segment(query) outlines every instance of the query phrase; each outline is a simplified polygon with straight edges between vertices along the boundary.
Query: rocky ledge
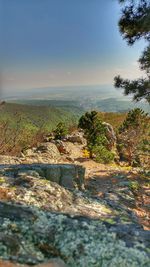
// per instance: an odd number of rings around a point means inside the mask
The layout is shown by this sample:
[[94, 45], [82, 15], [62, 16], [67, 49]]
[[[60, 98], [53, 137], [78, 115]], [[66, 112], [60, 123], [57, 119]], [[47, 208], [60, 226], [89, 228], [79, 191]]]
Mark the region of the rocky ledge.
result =
[[56, 266], [81, 267], [104, 267], [108, 266], [121, 267], [146, 267], [150, 266], [150, 235], [149, 231], [145, 231], [138, 223], [136, 216], [127, 208], [122, 205], [113, 206], [109, 199], [93, 198], [89, 191], [81, 191], [77, 188], [79, 187], [68, 189], [44, 176], [47, 172], [42, 169], [38, 169], [37, 164], [32, 170], [31, 166], [17, 166], [1, 166], [0, 191], [0, 259], [20, 264], [32, 265], [43, 264], [46, 266], [53, 266], [50, 260], [55, 258], [55, 262], [61, 262]]
[[148, 267], [150, 263], [148, 251], [147, 247], [149, 242], [148, 234], [135, 224], [113, 224], [106, 223], [81, 216], [70, 216], [59, 213], [42, 211], [34, 207], [20, 206], [20, 205], [4, 203], [0, 202], [0, 255], [3, 260], [9, 260], [21, 263], [32, 265], [49, 261], [50, 258], [61, 258], [68, 266], [73, 267], [79, 266], [100, 267], [109, 266], [124, 267], [139, 266]]
[[0, 167], [0, 171], [1, 179], [7, 177], [14, 178], [16, 181], [19, 177], [21, 182], [22, 180], [27, 178], [25, 177], [31, 176], [35, 177], [38, 179], [42, 178], [48, 180], [55, 182], [67, 188], [72, 189], [76, 187], [80, 189], [84, 189], [84, 182], [85, 168], [79, 165], [71, 164], [20, 164], [14, 165], [8, 164], [1, 164]]

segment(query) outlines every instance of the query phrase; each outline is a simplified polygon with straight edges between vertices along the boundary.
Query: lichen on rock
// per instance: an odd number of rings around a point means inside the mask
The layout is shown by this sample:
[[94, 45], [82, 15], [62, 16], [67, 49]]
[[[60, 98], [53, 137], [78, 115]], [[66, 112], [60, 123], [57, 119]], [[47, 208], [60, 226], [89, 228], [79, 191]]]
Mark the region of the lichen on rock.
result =
[[[1, 231], [6, 238], [0, 239], [0, 257], [6, 260], [14, 260], [21, 263], [32, 264], [43, 262], [53, 257], [58, 257], [64, 260], [68, 266], [73, 267], [77, 266], [82, 267], [86, 266], [93, 267], [97, 266], [98, 267], [112, 266], [119, 267], [128, 267], [132, 266], [136, 267], [149, 266], [150, 260], [148, 256], [148, 252], [142, 239], [142, 230], [136, 228], [136, 232], [132, 232], [131, 240], [133, 240], [132, 247], [128, 245], [124, 236], [120, 237], [115, 230], [117, 226], [106, 225], [98, 220], [92, 220], [80, 216], [72, 217], [62, 214], [46, 212], [33, 208], [29, 208], [29, 216], [24, 218], [17, 219], [17, 218], [1, 218], [0, 233]], [[17, 250], [10, 248], [10, 244], [4, 241], [9, 237], [13, 239], [17, 247]], [[127, 226], [127, 233], [131, 226]], [[34, 220], [31, 214], [31, 210], [34, 215]], [[21, 207], [19, 206], [15, 206], [16, 209]]]

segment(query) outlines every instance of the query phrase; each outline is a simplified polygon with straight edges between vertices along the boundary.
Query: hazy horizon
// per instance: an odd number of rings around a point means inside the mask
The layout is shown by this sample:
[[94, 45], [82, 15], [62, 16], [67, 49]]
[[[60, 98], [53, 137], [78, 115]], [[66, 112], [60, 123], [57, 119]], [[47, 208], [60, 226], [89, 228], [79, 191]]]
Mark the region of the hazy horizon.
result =
[[3, 100], [12, 99], [34, 99], [62, 99], [60, 98], [65, 99], [71, 100], [73, 98], [77, 98], [77, 99], [83, 96], [88, 98], [89, 97], [94, 97], [94, 93], [96, 98], [99, 94], [100, 99], [106, 99], [112, 97], [120, 98], [126, 100], [128, 100], [132, 98], [129, 96], [127, 97], [122, 94], [122, 90], [115, 89], [113, 86], [109, 85], [83, 85], [71, 86], [67, 85], [69, 86], [61, 86], [63, 87], [57, 86], [50, 87], [36, 88], [32, 88], [21, 91], [22, 90], [13, 90], [13, 92], [9, 91], [10, 90], [3, 92], [1, 99], [2, 98]]
[[144, 42], [137, 42], [134, 47], [129, 47], [120, 35], [118, 27], [118, 22], [120, 15], [120, 6], [117, 0], [100, 1], [98, 0], [78, 0], [71, 2], [68, 0], [28, 0], [24, 1], [16, 0], [0, 0], [1, 27], [0, 28], [0, 54], [1, 58], [0, 65], [1, 77], [0, 75], [1, 94], [9, 96], [16, 94], [28, 94], [31, 88], [35, 88], [74, 86], [94, 86], [98, 84], [101, 86], [107, 85], [113, 87], [113, 79], [115, 75], [120, 74], [125, 78], [136, 78], [142, 75], [137, 63], [137, 60], [144, 46]]

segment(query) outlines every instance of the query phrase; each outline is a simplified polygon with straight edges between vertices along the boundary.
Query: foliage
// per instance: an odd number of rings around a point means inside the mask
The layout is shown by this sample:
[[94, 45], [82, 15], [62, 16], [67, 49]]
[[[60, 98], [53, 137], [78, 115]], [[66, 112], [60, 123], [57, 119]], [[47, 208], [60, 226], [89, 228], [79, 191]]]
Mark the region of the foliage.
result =
[[115, 88], [124, 88], [124, 94], [126, 95], [133, 94], [133, 99], [137, 101], [144, 99], [150, 104], [150, 4], [149, 0], [145, 0], [133, 1], [135, 0], [126, 1], [120, 0], [121, 3], [126, 3], [125, 7], [122, 10], [122, 17], [120, 18], [119, 25], [120, 31], [124, 39], [126, 39], [129, 45], [133, 45], [136, 41], [142, 38], [148, 42], [148, 46], [144, 51], [139, 61], [141, 69], [145, 71], [146, 77], [131, 81], [127, 79], [123, 79], [119, 76], [115, 77]]
[[30, 124], [25, 124], [23, 118], [22, 118], [16, 114], [15, 121], [16, 122], [8, 120], [10, 119], [5, 119], [0, 121], [0, 154], [5, 154], [18, 155], [26, 149], [30, 147], [36, 146], [39, 143], [43, 141], [43, 137], [44, 135], [43, 130], [39, 128], [39, 129], [34, 126], [28, 125]]
[[78, 126], [83, 129], [87, 140], [87, 145], [89, 152], [91, 158], [95, 157], [95, 160], [99, 162], [107, 163], [111, 162], [114, 158], [114, 154], [110, 151], [109, 150], [109, 140], [107, 139], [106, 132], [107, 131], [106, 127], [103, 123], [99, 115], [96, 111], [90, 111], [92, 112], [87, 112], [80, 118]]
[[83, 129], [84, 129], [86, 135], [87, 134], [90, 132], [91, 133], [94, 129], [94, 122], [96, 118], [98, 113], [95, 111], [90, 111], [92, 112], [87, 112], [82, 116], [81, 117], [79, 120], [78, 128], [79, 127]]
[[133, 181], [129, 183], [129, 187], [133, 192], [137, 192], [140, 188], [140, 183], [139, 185], [138, 181]]
[[141, 38], [142, 37], [146, 40], [150, 41], [150, 27], [149, 23], [150, 19], [150, 4], [148, 0], [126, 0], [122, 1], [123, 0], [119, 1], [124, 4], [126, 2], [126, 6], [122, 9], [122, 16], [120, 19], [119, 24], [120, 30], [123, 35], [123, 36], [128, 42], [131, 45], [137, 40]]
[[52, 131], [60, 121], [64, 123], [68, 126], [73, 124], [77, 124], [78, 120], [82, 114], [82, 111], [76, 108], [76, 109], [69, 107], [63, 107], [63, 106], [55, 108], [54, 106], [40, 106], [29, 104], [25, 104], [7, 103], [7, 101], [4, 105], [0, 105], [0, 121], [9, 119], [12, 123], [16, 124], [16, 115], [22, 117], [24, 124], [27, 124], [33, 126], [33, 125], [38, 128], [42, 128], [46, 131]]
[[141, 157], [144, 153], [148, 153], [149, 148], [148, 144], [149, 144], [150, 131], [149, 120], [148, 114], [144, 113], [142, 110], [137, 108], [137, 109], [132, 110], [128, 113], [126, 118], [122, 124], [119, 128], [118, 133], [118, 142], [117, 140], [118, 145], [117, 145], [120, 156], [120, 159], [126, 160], [128, 161], [130, 165], [139, 165], [141, 162]]
[[126, 117], [126, 113], [122, 113], [108, 112], [98, 112], [98, 116], [101, 120], [106, 122], [112, 125], [115, 131], [116, 130], [117, 130], [121, 124], [122, 124]]
[[144, 119], [149, 115], [142, 110], [138, 108], [137, 108], [135, 109], [134, 109], [128, 112], [127, 116], [122, 125], [120, 126], [119, 131], [123, 131], [129, 128], [131, 125], [136, 128], [137, 127], [141, 127], [141, 123], [143, 122], [143, 118]]
[[[40, 108], [37, 106], [12, 103], [2, 102], [0, 105], [0, 154], [20, 155], [20, 153], [27, 149], [37, 145], [44, 140], [44, 136], [55, 127], [61, 120], [68, 128], [68, 125], [75, 125], [79, 116], [79, 113], [75, 113], [68, 108], [68, 109], [62, 107], [61, 109], [52, 107], [42, 106]], [[79, 110], [76, 111], [79, 112]]]
[[60, 122], [60, 124], [59, 122], [55, 130], [54, 131], [55, 138], [56, 140], [59, 139], [61, 140], [63, 136], [64, 137], [67, 135], [68, 131], [66, 125], [64, 123]]
[[93, 148], [93, 152], [95, 155], [95, 160], [100, 163], [104, 163], [106, 164], [112, 162], [114, 159], [114, 153], [108, 150], [105, 146], [101, 145], [97, 145], [96, 147], [96, 144]]

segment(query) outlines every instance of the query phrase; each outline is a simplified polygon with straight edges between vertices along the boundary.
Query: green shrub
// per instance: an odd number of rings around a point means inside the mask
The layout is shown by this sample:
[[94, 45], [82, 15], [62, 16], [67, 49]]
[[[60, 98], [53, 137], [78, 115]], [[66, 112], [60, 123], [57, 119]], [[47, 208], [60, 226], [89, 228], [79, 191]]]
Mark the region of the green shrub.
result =
[[114, 155], [115, 157], [114, 153], [108, 150], [107, 149], [107, 148], [102, 145], [98, 145], [100, 146], [95, 146], [93, 149], [93, 153], [95, 156], [95, 160], [100, 163], [109, 163], [113, 161], [114, 159]]
[[61, 141], [62, 137], [65, 137], [67, 135], [68, 131], [68, 130], [65, 124], [61, 122], [59, 123], [57, 124], [59, 125], [57, 125], [55, 130], [54, 131], [55, 139], [60, 139]]
[[99, 115], [96, 111], [90, 111], [92, 112], [87, 112], [80, 118], [79, 123], [79, 127], [83, 129], [87, 140], [87, 147], [90, 154], [90, 157], [95, 159], [98, 162], [105, 163], [109, 163], [114, 160], [114, 153], [110, 150], [109, 145], [109, 141], [107, 135], [107, 130], [106, 126], [103, 122]]

